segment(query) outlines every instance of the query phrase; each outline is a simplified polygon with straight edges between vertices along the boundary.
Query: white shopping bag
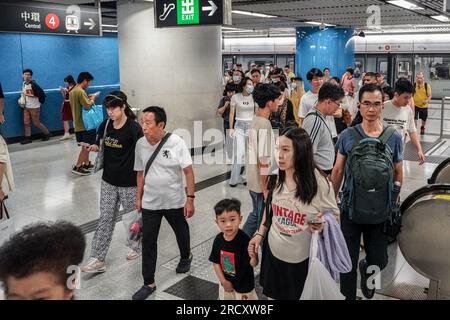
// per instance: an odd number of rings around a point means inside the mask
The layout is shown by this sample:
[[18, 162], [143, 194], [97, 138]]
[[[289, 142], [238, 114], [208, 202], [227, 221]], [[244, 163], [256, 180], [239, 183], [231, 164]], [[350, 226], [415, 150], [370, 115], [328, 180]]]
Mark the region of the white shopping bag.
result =
[[340, 292], [337, 284], [330, 274], [317, 257], [318, 249], [318, 233], [317, 231], [313, 233], [311, 241], [312, 248], [311, 249], [311, 255], [310, 259], [312, 259], [303, 291], [300, 300], [344, 300], [345, 298]]
[[14, 233], [14, 226], [13, 219], [10, 217], [8, 212], [4, 203], [4, 201], [1, 201], [0, 204], [0, 246], [2, 246], [5, 242], [9, 240], [10, 236]]
[[127, 238], [126, 243], [127, 246], [137, 252], [142, 252], [142, 216], [141, 212], [137, 212], [136, 210], [122, 215], [122, 219], [125, 229]]

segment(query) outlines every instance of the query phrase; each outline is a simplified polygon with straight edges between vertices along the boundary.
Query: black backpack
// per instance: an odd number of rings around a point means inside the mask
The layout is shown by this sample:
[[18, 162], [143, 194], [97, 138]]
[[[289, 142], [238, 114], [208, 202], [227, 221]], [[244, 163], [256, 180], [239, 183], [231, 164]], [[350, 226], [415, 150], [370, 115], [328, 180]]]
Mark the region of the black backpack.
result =
[[[425, 90], [427, 97], [428, 95], [428, 83], [424, 82]], [[414, 83], [414, 88], [418, 87], [417, 86], [417, 83]]]
[[43, 89], [34, 81], [32, 81], [31, 84], [32, 89], [34, 94], [38, 99], [41, 104], [45, 103], [46, 97], [46, 95]]

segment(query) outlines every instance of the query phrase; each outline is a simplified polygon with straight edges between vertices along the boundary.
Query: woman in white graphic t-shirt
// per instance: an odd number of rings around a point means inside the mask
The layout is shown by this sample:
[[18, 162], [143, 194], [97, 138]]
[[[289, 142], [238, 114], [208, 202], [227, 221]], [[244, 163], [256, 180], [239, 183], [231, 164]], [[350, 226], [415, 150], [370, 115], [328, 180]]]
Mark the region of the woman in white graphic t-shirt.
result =
[[277, 182], [272, 195], [271, 210], [265, 212], [261, 225], [249, 243], [249, 256], [257, 254], [259, 246], [263, 243], [260, 280], [265, 295], [271, 299], [288, 300], [298, 300], [301, 296], [308, 272], [310, 245], [312, 231], [322, 232], [324, 220], [321, 215], [326, 211], [333, 211], [337, 216], [339, 212], [333, 189], [325, 174], [319, 170], [314, 162], [312, 146], [309, 136], [305, 130], [300, 128], [294, 128], [283, 134], [278, 140], [276, 153], [279, 167]]

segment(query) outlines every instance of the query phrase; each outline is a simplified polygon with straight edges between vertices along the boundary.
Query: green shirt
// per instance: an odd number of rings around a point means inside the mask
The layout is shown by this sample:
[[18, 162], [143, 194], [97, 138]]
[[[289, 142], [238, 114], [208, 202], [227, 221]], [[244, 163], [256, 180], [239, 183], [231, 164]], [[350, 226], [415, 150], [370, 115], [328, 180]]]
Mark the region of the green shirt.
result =
[[85, 129], [82, 117], [82, 107], [91, 107], [92, 103], [89, 98], [85, 91], [81, 87], [76, 86], [73, 90], [70, 91], [69, 96], [70, 104], [72, 112], [73, 118], [74, 127], [74, 131], [77, 132], [85, 131]]

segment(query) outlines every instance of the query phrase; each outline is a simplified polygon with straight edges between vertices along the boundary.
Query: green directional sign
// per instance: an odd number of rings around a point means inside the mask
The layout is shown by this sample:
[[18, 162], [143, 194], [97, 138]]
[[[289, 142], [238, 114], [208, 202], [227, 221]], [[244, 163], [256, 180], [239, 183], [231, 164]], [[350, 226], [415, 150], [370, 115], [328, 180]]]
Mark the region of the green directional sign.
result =
[[199, 24], [199, 0], [177, 0], [177, 23], [180, 25], [195, 24]]
[[[203, 25], [222, 25], [224, 22], [224, 3], [229, 4], [226, 8], [227, 15], [231, 15], [231, 0], [154, 0], [155, 25], [157, 28], [170, 27], [187, 27]], [[228, 19], [227, 24], [231, 23]]]

